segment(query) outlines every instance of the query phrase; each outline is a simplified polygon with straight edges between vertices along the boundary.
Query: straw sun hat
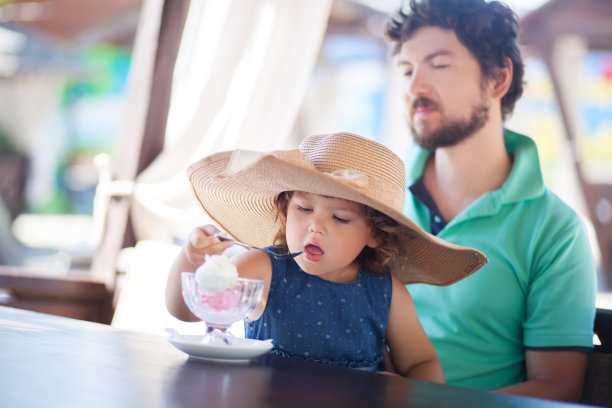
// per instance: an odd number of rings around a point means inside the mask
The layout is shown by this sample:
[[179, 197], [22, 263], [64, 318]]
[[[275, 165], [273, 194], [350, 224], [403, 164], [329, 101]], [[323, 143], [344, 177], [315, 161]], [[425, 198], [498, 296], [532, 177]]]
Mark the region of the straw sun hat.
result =
[[216, 153], [193, 163], [186, 171], [196, 197], [205, 211], [217, 225], [238, 240], [261, 247], [271, 245], [279, 226], [275, 221], [274, 198], [283, 191], [302, 191], [346, 199], [367, 205], [391, 217], [404, 227], [400, 239], [400, 255], [392, 264], [390, 270], [404, 283], [427, 283], [437, 285], [449, 285], [473, 273], [488, 261], [485, 255], [474, 249], [454, 245], [425, 232], [402, 213], [405, 190], [405, 170], [401, 159], [385, 146], [349, 132], [308, 136], [297, 149], [277, 151], [268, 153], [240, 150]]

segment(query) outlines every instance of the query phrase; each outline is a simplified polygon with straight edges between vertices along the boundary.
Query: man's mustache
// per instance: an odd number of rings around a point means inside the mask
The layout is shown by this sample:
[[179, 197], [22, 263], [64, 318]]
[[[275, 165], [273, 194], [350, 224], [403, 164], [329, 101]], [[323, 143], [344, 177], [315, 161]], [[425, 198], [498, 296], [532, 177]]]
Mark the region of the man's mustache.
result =
[[414, 114], [415, 110], [419, 108], [436, 109], [438, 109], [438, 104], [432, 100], [428, 98], [424, 97], [420, 97], [415, 99], [414, 99], [411, 105], [411, 114]]

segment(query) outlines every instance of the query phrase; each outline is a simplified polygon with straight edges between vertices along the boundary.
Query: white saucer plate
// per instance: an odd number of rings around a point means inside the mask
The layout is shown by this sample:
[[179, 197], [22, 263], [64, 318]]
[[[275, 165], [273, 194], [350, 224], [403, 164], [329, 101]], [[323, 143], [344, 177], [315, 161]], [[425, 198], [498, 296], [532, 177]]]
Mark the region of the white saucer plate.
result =
[[267, 340], [263, 341], [251, 339], [237, 338], [233, 339], [234, 344], [230, 345], [220, 344], [207, 344], [203, 343], [204, 336], [200, 335], [185, 335], [175, 334], [168, 338], [172, 345], [195, 359], [214, 362], [233, 363], [247, 363], [251, 359], [267, 352], [273, 347], [272, 340]]

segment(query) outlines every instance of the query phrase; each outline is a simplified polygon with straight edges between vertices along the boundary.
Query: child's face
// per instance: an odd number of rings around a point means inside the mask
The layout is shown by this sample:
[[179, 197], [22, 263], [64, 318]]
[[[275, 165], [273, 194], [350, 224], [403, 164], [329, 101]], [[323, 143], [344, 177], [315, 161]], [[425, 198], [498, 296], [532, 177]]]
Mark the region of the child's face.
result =
[[305, 252], [296, 258], [296, 262], [305, 272], [329, 280], [340, 282], [355, 281], [359, 267], [354, 260], [365, 246], [376, 247], [376, 241], [372, 236], [372, 229], [365, 217], [365, 210], [363, 206], [354, 202], [315, 194], [296, 191], [292, 196], [289, 202], [287, 211], [286, 234], [288, 247], [291, 252], [303, 250]]

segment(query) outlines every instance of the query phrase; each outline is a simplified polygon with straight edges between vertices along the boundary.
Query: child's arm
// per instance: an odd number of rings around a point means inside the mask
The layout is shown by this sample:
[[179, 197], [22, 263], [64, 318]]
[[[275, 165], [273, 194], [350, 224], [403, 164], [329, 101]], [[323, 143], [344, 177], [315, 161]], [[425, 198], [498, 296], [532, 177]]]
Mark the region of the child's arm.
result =
[[445, 378], [442, 366], [433, 346], [424, 331], [418, 318], [411, 296], [404, 286], [397, 278], [393, 275], [392, 297], [386, 334], [387, 340], [390, 350], [391, 359], [395, 368], [400, 375], [434, 382], [445, 383]]
[[[200, 321], [188, 308], [183, 300], [181, 286], [181, 272], [193, 272], [204, 263], [206, 255], [219, 254], [233, 244], [229, 241], [220, 242], [214, 235], [219, 231], [214, 225], [204, 225], [196, 228], [192, 231], [172, 265], [167, 279], [165, 299], [167, 308], [171, 315], [183, 321]], [[264, 280], [265, 284], [263, 296], [259, 306], [249, 315], [250, 320], [259, 317], [265, 307], [271, 279], [271, 263], [267, 254], [260, 251], [252, 250], [235, 255], [231, 261], [236, 265], [239, 276], [244, 278], [259, 279]]]
[[171, 267], [167, 280], [165, 296], [166, 306], [171, 315], [183, 321], [198, 321], [200, 319], [193, 315], [186, 305], [182, 297], [181, 282], [181, 272], [194, 272], [198, 267], [204, 263], [205, 255], [221, 254], [226, 248], [232, 245], [231, 242], [221, 242], [213, 235], [219, 231], [214, 225], [205, 225], [197, 227], [191, 231], [188, 238], [184, 244]]

